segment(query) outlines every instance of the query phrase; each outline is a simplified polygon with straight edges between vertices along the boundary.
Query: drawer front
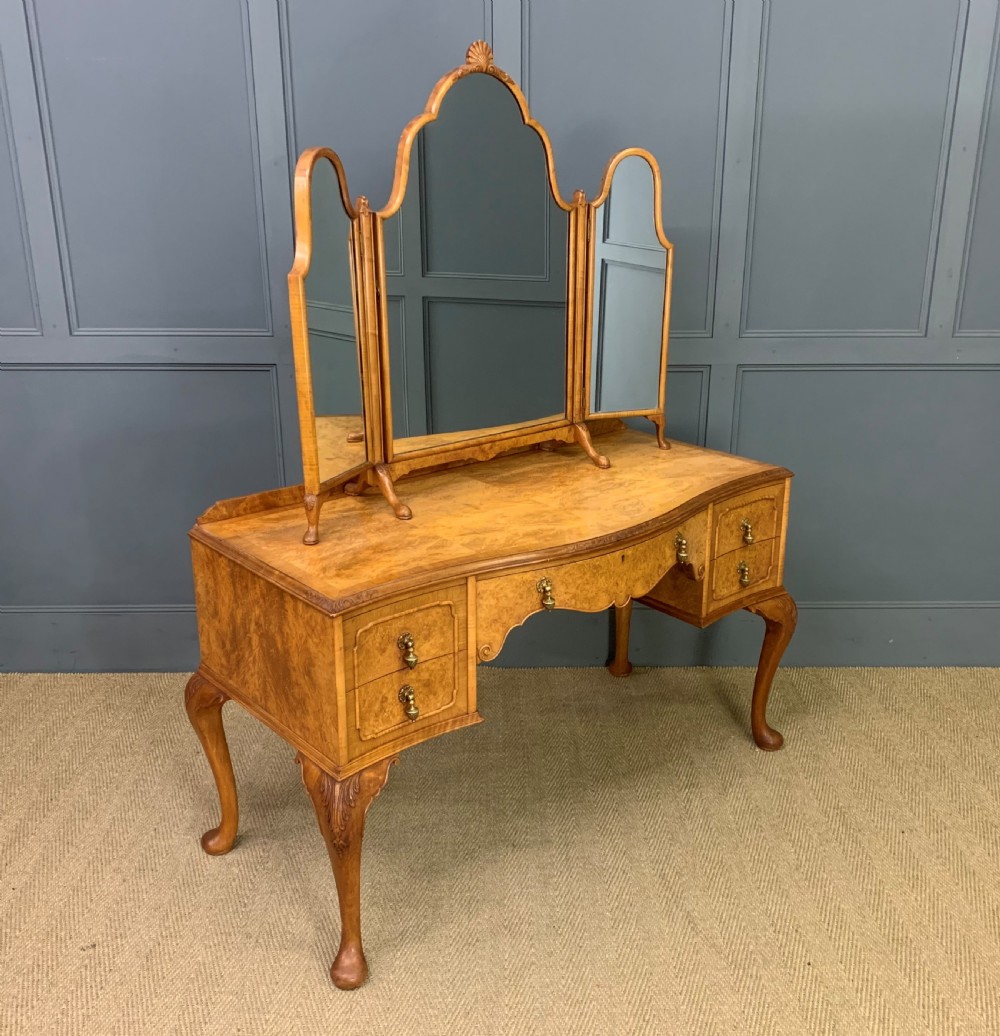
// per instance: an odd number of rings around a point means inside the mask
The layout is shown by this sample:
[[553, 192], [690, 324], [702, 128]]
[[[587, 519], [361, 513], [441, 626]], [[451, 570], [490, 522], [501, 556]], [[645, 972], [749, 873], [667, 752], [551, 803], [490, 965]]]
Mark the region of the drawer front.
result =
[[712, 576], [712, 598], [716, 603], [736, 596], [778, 585], [779, 566], [778, 550], [780, 540], [775, 538], [755, 543], [730, 552], [714, 560]]
[[[676, 528], [647, 541], [575, 562], [535, 567], [506, 576], [477, 580], [476, 633], [477, 655], [482, 662], [496, 657], [509, 631], [537, 612], [559, 608], [588, 612], [596, 612], [647, 594], [677, 562]], [[685, 524], [692, 530], [692, 540], [696, 539], [697, 521]]]
[[[467, 655], [462, 652], [422, 662], [414, 669], [388, 675], [355, 688], [347, 694], [348, 736], [348, 754], [353, 759], [384, 744], [467, 712]], [[411, 719], [407, 709], [417, 714]]]
[[[684, 564], [677, 563], [667, 570], [664, 576], [645, 596], [656, 603], [669, 605], [678, 614], [698, 618], [705, 612], [708, 592], [708, 583], [706, 576], [710, 560], [709, 514], [706, 508], [684, 523], [674, 532], [675, 560], [687, 555]], [[678, 539], [683, 539], [683, 544], [678, 544]]]
[[[466, 648], [466, 584], [462, 583], [432, 593], [419, 595], [404, 601], [371, 609], [345, 620], [344, 637], [349, 687], [356, 687], [392, 673], [403, 672], [418, 672], [425, 663], [443, 655], [451, 655]], [[418, 660], [412, 668], [404, 659], [405, 649], [399, 642], [406, 633], [412, 637], [414, 654]]]
[[764, 488], [721, 503], [715, 506], [714, 517], [713, 557], [718, 558], [725, 554], [753, 543], [770, 539], [778, 535], [780, 530], [784, 490], [783, 484]]

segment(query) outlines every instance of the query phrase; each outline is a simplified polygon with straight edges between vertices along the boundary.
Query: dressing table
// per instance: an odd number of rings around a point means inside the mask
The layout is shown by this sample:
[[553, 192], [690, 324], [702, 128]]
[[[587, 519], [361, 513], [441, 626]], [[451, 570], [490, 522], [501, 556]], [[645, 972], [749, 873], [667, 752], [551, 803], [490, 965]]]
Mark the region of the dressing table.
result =
[[[765, 619], [764, 642], [752, 691], [751, 732], [758, 747], [774, 751], [783, 741], [765, 718], [772, 678], [795, 628], [796, 608], [782, 584], [791, 473], [780, 467], [674, 441], [667, 436], [664, 403], [673, 250], [662, 229], [660, 172], [651, 154], [636, 147], [613, 156], [596, 197], [560, 195], [551, 145], [515, 83], [495, 65], [489, 47], [480, 40], [432, 92], [425, 111], [402, 132], [390, 201], [376, 212], [364, 197], [351, 200], [341, 159], [325, 147], [303, 152], [294, 175], [296, 250], [289, 286], [303, 457], [304, 484], [217, 503], [200, 517], [191, 535], [202, 662], [184, 691], [187, 712], [212, 768], [221, 802], [221, 821], [200, 839], [205, 852], [223, 855], [235, 844], [238, 821], [237, 793], [222, 721], [222, 706], [233, 699], [292, 745], [332, 863], [343, 927], [330, 977], [339, 988], [357, 988], [369, 974], [361, 939], [360, 864], [365, 815], [403, 749], [482, 720], [476, 703], [477, 664], [497, 658], [511, 629], [556, 608], [593, 612], [614, 608], [616, 637], [611, 673], [627, 676], [629, 620], [634, 599], [700, 628], [743, 608]], [[654, 434], [628, 426], [641, 417]]]

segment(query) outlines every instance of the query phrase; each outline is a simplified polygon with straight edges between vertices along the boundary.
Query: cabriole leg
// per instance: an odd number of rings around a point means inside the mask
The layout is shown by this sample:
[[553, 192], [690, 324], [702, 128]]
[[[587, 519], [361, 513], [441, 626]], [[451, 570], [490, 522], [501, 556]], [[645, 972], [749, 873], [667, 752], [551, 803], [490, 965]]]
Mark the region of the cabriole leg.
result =
[[363, 984], [368, 976], [368, 968], [362, 945], [360, 909], [360, 869], [362, 840], [366, 813], [371, 803], [387, 783], [389, 766], [396, 762], [398, 757], [392, 757], [377, 763], [341, 781], [336, 780], [300, 753], [296, 757], [302, 769], [302, 779], [312, 801], [320, 828], [327, 846], [337, 888], [342, 929], [339, 948], [330, 970], [331, 980], [340, 989], [354, 989]]
[[633, 607], [633, 603], [631, 599], [623, 606], [615, 606], [615, 654], [608, 666], [609, 673], [618, 677], [628, 676], [632, 671], [632, 666], [629, 660], [629, 640], [630, 626]]
[[226, 853], [233, 847], [237, 834], [239, 814], [235, 780], [221, 714], [223, 705], [229, 700], [228, 696], [205, 677], [199, 669], [192, 676], [185, 687], [185, 705], [188, 717], [200, 741], [213, 773], [220, 799], [221, 817], [219, 825], [203, 834], [201, 844], [206, 854], [217, 855]]
[[764, 619], [766, 630], [754, 684], [751, 707], [751, 727], [754, 740], [761, 749], [771, 751], [781, 749], [783, 742], [782, 735], [768, 725], [766, 718], [766, 708], [775, 672], [796, 628], [797, 610], [794, 600], [786, 592], [747, 607], [747, 611], [759, 615]]

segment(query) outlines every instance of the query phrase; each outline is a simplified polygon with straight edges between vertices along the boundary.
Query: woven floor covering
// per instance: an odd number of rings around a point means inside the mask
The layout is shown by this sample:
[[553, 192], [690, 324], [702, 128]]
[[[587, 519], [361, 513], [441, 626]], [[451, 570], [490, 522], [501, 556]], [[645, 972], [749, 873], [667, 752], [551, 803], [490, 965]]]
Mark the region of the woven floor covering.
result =
[[480, 708], [488, 721], [405, 752], [368, 816], [363, 869], [363, 922], [371, 980], [357, 992], [336, 991], [327, 974], [340, 931], [332, 873], [291, 749], [232, 703], [225, 710], [241, 798], [242, 836], [229, 856], [210, 858], [197, 839], [218, 817], [212, 777], [182, 708], [183, 674], [0, 676], [0, 1031], [4, 1034], [365, 1034], [769, 1034], [999, 1034], [1000, 1016], [1000, 669], [783, 669], [776, 679], [769, 719], [787, 738], [783, 752], [761, 753], [748, 738], [750, 671], [745, 669], [638, 669], [625, 681], [598, 670], [480, 670]]

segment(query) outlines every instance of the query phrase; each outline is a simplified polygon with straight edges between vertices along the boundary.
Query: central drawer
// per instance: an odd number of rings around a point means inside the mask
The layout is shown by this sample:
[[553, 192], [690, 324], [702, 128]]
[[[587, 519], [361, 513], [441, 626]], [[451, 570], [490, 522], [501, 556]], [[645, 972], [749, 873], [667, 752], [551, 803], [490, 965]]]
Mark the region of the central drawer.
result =
[[649, 540], [572, 562], [537, 566], [508, 575], [478, 580], [476, 590], [476, 647], [478, 660], [489, 661], [498, 654], [510, 629], [522, 623], [533, 613], [556, 608], [587, 612], [597, 612], [647, 594], [677, 562], [677, 528], [656, 535]]

